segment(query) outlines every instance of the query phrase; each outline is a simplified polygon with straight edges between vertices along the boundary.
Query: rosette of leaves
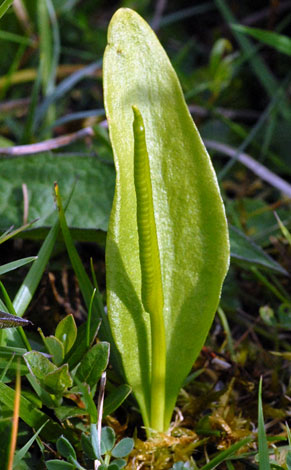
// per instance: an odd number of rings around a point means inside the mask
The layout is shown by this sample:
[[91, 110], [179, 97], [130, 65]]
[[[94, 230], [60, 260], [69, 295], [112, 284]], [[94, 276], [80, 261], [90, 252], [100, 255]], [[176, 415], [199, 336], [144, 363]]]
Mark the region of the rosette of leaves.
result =
[[[47, 406], [55, 408], [56, 414], [61, 420], [74, 415], [89, 413], [93, 422], [97, 422], [97, 414], [96, 409], [92, 404], [92, 400], [96, 390], [97, 385], [102, 373], [106, 369], [109, 358], [109, 343], [105, 342], [93, 343], [98, 330], [97, 329], [91, 343], [87, 349], [80, 351], [79, 360], [75, 361], [76, 351], [73, 347], [76, 343], [77, 333], [77, 329], [73, 315], [69, 315], [62, 319], [58, 324], [54, 335], [46, 337], [42, 334], [43, 341], [48, 353], [44, 353], [37, 351], [30, 351], [24, 354], [24, 359], [31, 375], [31, 384], [40, 395], [43, 401]], [[68, 391], [81, 394], [86, 406], [85, 410], [72, 407], [61, 406], [64, 397]], [[77, 367], [76, 371], [73, 375], [71, 371]]]

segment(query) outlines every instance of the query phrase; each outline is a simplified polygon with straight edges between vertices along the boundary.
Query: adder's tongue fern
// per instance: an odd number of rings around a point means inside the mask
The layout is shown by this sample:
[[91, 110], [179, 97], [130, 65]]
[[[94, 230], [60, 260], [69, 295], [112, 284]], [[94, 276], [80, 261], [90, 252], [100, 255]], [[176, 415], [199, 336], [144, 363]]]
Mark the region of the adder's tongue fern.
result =
[[165, 333], [163, 311], [163, 291], [161, 275], [159, 251], [154, 212], [150, 171], [149, 160], [146, 143], [145, 129], [143, 119], [139, 110], [136, 106], [132, 106], [134, 117], [133, 125], [134, 141], [134, 182], [136, 195], [137, 215], [137, 222], [139, 246], [139, 253], [141, 270], [142, 290], [141, 294], [144, 310], [150, 314], [152, 350], [151, 393], [151, 424], [156, 431], [163, 431], [164, 425], [165, 387], [166, 354]]

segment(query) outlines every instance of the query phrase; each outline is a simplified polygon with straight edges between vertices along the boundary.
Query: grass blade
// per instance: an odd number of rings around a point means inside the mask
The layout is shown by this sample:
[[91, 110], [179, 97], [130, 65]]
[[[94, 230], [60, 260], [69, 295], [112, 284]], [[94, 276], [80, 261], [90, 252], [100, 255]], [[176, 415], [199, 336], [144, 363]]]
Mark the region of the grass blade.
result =
[[2, 18], [2, 17], [7, 11], [12, 4], [13, 2], [13, 0], [4, 0], [4, 1], [0, 6], [0, 18]]
[[34, 442], [42, 430], [46, 425], [48, 423], [48, 419], [47, 421], [43, 423], [43, 424], [38, 430], [21, 449], [17, 451], [14, 458], [13, 467], [16, 470], [18, 470], [17, 469], [25, 455], [28, 451], [31, 446]]
[[[272, 97], [274, 92], [278, 87], [277, 81], [272, 74], [261, 57], [254, 53], [255, 49], [252, 44], [245, 36], [240, 33], [235, 33], [235, 36], [242, 49], [250, 61], [250, 64], [255, 74], [260, 82], [267, 92], [270, 97]], [[215, 0], [216, 5], [227, 23], [236, 23], [236, 20], [225, 0]]]
[[7, 31], [0, 31], [0, 39], [4, 41], [9, 41], [13, 42], [27, 46], [33, 46], [34, 44], [33, 40], [29, 38]]
[[248, 437], [234, 444], [228, 449], [219, 453], [218, 455], [200, 469], [201, 470], [211, 470], [215, 469], [218, 465], [228, 459], [236, 452], [242, 447], [246, 445], [251, 441], [251, 437]]
[[34, 294], [42, 276], [49, 259], [57, 237], [59, 229], [59, 223], [57, 220], [49, 232], [38, 254], [37, 258], [32, 265], [19, 290], [17, 293], [13, 303], [14, 308], [18, 316], [22, 316], [27, 308]]
[[0, 244], [1, 244], [19, 234], [32, 226], [38, 219], [37, 219], [33, 221], [14, 230], [13, 231], [13, 226], [11, 227], [0, 236]]
[[[11, 315], [15, 317], [15, 318], [16, 323], [18, 319], [13, 305], [7, 292], [2, 282], [0, 280], [0, 288], [6, 304], [7, 308]], [[31, 351], [31, 347], [28, 340], [26, 335], [21, 325], [18, 329], [17, 331], [20, 336], [23, 343], [27, 351]], [[20, 319], [20, 323], [21, 321], [23, 319]]]
[[280, 52], [291, 56], [291, 39], [286, 36], [273, 32], [257, 28], [251, 28], [246, 26], [240, 25], [231, 25], [232, 29], [238, 32], [244, 33], [249, 35], [263, 43], [268, 45], [276, 49]]
[[258, 437], [259, 459], [259, 470], [272, 470], [270, 465], [268, 448], [267, 439], [264, 423], [263, 409], [262, 402], [262, 377], [259, 384], [258, 403]]
[[[84, 300], [88, 309], [89, 309], [92, 296], [93, 292], [93, 286], [86, 272], [79, 256], [76, 249], [73, 241], [67, 224], [59, 190], [58, 184], [56, 182], [55, 187], [55, 191], [57, 206], [58, 207], [60, 224], [65, 242], [72, 265], [77, 277]], [[100, 292], [96, 290], [96, 297], [98, 308], [98, 323], [100, 318], [104, 317], [104, 311]], [[96, 315], [96, 308], [92, 313]], [[92, 323], [95, 323], [93, 317], [92, 319]]]
[[8, 263], [1, 266], [0, 267], [0, 275], [2, 275], [6, 273], [16, 269], [32, 262], [36, 260], [38, 258], [35, 256], [31, 256], [33, 257], [28, 257], [17, 260], [13, 262]]
[[285, 226], [276, 212], [274, 212], [274, 214], [275, 216], [281, 231], [283, 235], [288, 242], [291, 247], [291, 234], [287, 228]]
[[47, 96], [37, 109], [34, 121], [34, 125], [36, 128], [43, 117], [46, 113], [50, 105], [56, 101], [61, 98], [69, 91], [80, 81], [86, 77], [92, 75], [96, 70], [100, 68], [102, 64], [102, 60], [99, 60], [75, 72], [61, 82], [54, 90], [51, 94]]
[[[86, 272], [76, 249], [67, 224], [64, 211], [62, 204], [58, 185], [55, 183], [55, 191], [57, 204], [59, 212], [59, 218], [63, 236], [71, 263], [77, 277], [79, 284], [87, 309], [91, 311], [88, 321], [90, 322], [90, 332], [91, 342], [99, 326], [101, 318], [100, 337], [108, 342], [112, 345], [111, 352], [111, 362], [115, 362], [118, 371], [122, 371], [121, 361], [113, 342], [112, 336], [107, 317], [104, 310], [102, 297], [96, 283], [96, 291], [91, 308], [90, 305], [94, 288]], [[74, 355], [77, 347], [78, 348], [82, 347], [81, 342], [85, 344], [85, 350], [88, 342], [87, 336], [87, 325], [83, 324], [78, 330], [78, 340], [70, 352], [70, 356]]]
[[[20, 411], [19, 415], [22, 420], [29, 426], [33, 428], [39, 428], [47, 421], [47, 425], [45, 431], [45, 439], [54, 441], [58, 437], [62, 434], [64, 434], [64, 429], [58, 424], [52, 420], [48, 418], [46, 414], [36, 408], [32, 403], [22, 396], [21, 395], [20, 404]], [[9, 410], [13, 410], [15, 401], [15, 391], [4, 383], [0, 383], [0, 402], [4, 404]]]
[[[54, 91], [55, 85], [56, 72], [59, 60], [60, 52], [60, 38], [57, 18], [51, 0], [46, 0], [38, 3], [38, 19], [40, 35], [40, 66], [43, 92], [45, 96], [49, 96]], [[46, 124], [49, 126], [55, 118], [55, 109], [52, 107], [48, 107]]]
[[[49, 232], [38, 254], [37, 258], [33, 263], [14, 299], [13, 304], [14, 309], [17, 315], [18, 316], [22, 317], [27, 308], [30, 303], [37, 288], [44, 271], [52, 252], [59, 230], [59, 224], [58, 219]], [[11, 345], [22, 347], [22, 344], [19, 343], [17, 330], [12, 329], [8, 329], [4, 332]]]

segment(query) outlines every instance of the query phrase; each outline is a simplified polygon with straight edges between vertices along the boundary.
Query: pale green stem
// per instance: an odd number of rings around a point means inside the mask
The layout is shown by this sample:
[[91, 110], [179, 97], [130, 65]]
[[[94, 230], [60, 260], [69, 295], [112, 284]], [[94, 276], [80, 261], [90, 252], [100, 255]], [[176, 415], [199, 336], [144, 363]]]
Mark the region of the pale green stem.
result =
[[165, 331], [163, 315], [163, 293], [160, 264], [159, 250], [157, 237], [153, 203], [149, 161], [146, 144], [144, 122], [141, 114], [137, 107], [133, 105], [134, 119], [133, 125], [134, 139], [134, 180], [137, 203], [137, 221], [142, 284], [141, 288], [142, 300], [145, 311], [149, 313], [150, 317], [151, 331], [151, 348], [152, 356], [150, 413], [149, 423], [151, 429], [161, 432], [164, 431], [165, 395], [166, 352]]

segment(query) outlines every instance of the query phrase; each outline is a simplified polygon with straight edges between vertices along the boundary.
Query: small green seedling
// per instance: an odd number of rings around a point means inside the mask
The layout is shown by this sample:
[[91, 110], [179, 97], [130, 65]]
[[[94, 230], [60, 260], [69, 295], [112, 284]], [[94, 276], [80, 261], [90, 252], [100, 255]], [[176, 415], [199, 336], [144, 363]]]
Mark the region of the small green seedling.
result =
[[[45, 337], [41, 331], [40, 331], [44, 344], [47, 349], [49, 356], [38, 351], [30, 351], [24, 354], [23, 357], [30, 372], [31, 376], [31, 384], [40, 395], [43, 402], [49, 407], [57, 407], [56, 411], [60, 420], [65, 419], [65, 412], [66, 408], [62, 411], [61, 405], [64, 397], [70, 390], [82, 395], [86, 410], [93, 422], [97, 422], [97, 414], [93, 399], [99, 379], [107, 366], [109, 358], [109, 343], [105, 342], [101, 342], [92, 345], [84, 353], [78, 363], [70, 366], [71, 353], [76, 342], [77, 336], [77, 329], [73, 315], [68, 315], [58, 323], [54, 336]], [[67, 410], [67, 411], [74, 414], [81, 411], [76, 408]], [[78, 366], [74, 373], [70, 372], [77, 364]]]
[[178, 393], [204, 343], [218, 305], [222, 284], [229, 265], [229, 244], [226, 217], [217, 181], [210, 159], [189, 113], [178, 79], [166, 54], [149, 25], [136, 13], [129, 9], [120, 9], [114, 15], [108, 28], [108, 43], [104, 57], [104, 99], [116, 169], [116, 186], [106, 245], [107, 299], [108, 315], [114, 340], [122, 361], [127, 382], [132, 388], [139, 405], [148, 434], [153, 430], [161, 432], [168, 429]]
[[117, 470], [125, 467], [126, 461], [124, 458], [128, 456], [132, 450], [134, 445], [133, 439], [127, 437], [122, 439], [116, 444], [116, 436], [114, 430], [110, 427], [102, 427], [101, 434], [100, 447], [99, 444], [97, 434], [92, 433], [90, 437], [82, 433], [82, 446], [84, 451], [88, 458], [96, 460], [99, 464], [98, 469], [103, 470]]
[[[128, 456], [133, 449], [134, 443], [133, 439], [129, 438], [124, 438], [116, 444], [116, 436], [114, 430], [110, 427], [103, 427], [101, 433], [100, 453], [98, 443], [93, 435], [90, 437], [82, 433], [82, 446], [85, 453], [89, 459], [98, 461], [98, 470], [119, 470], [125, 467], [127, 461], [123, 458]], [[59, 453], [67, 461], [53, 460], [46, 461], [46, 466], [48, 470], [73, 470], [77, 469], [82, 470], [86, 470], [78, 462], [75, 450], [67, 438], [61, 436], [57, 441], [56, 445]]]

